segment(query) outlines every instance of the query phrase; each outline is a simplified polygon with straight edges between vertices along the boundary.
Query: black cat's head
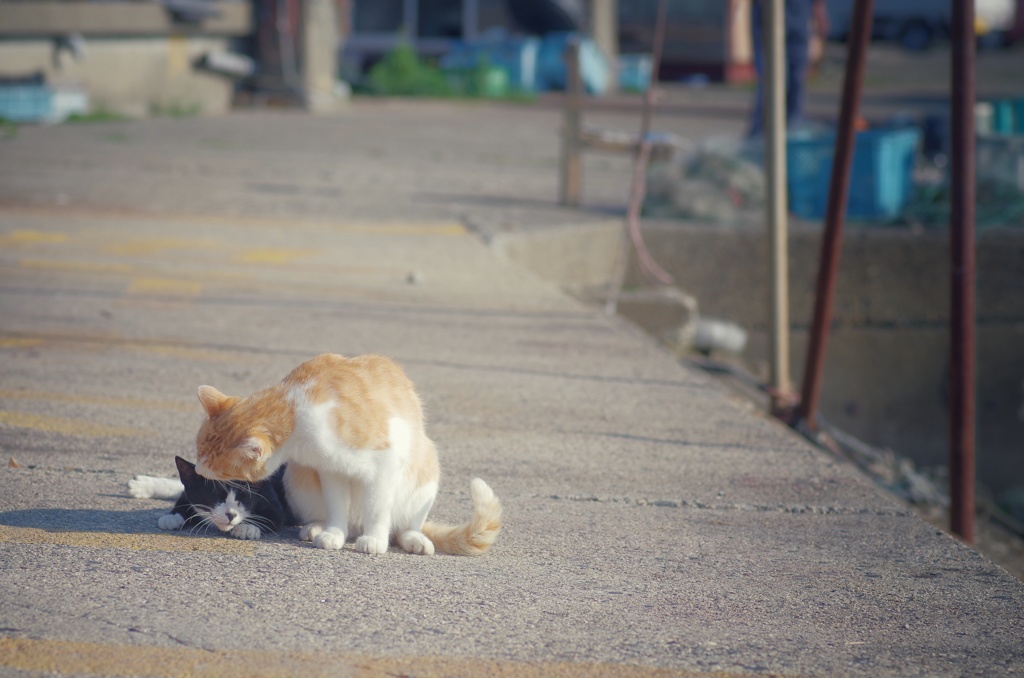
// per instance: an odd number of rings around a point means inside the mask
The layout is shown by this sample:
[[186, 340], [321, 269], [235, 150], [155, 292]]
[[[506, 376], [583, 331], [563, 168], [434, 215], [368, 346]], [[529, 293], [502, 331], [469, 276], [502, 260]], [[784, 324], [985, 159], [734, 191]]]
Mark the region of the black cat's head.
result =
[[222, 531], [228, 532], [240, 524], [249, 521], [254, 515], [253, 509], [254, 499], [252, 488], [248, 483], [231, 483], [206, 479], [197, 473], [196, 465], [176, 455], [175, 460], [181, 482], [184, 486], [184, 493], [196, 514]]

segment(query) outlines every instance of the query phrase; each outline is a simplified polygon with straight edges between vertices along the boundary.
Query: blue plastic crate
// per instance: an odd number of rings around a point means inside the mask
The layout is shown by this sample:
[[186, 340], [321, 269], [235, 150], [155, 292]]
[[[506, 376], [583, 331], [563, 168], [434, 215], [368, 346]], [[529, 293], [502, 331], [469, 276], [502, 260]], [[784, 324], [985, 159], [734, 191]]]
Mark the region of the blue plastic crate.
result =
[[652, 56], [647, 54], [623, 54], [618, 57], [618, 80], [619, 88], [625, 91], [646, 92], [650, 85], [652, 69]]
[[[1024, 98], [1014, 99], [997, 99], [987, 102], [992, 108], [992, 133], [1008, 135], [1024, 133]], [[984, 134], [990, 130], [978, 130]]]
[[993, 109], [993, 131], [997, 134], [1012, 134], [1014, 131], [1014, 118], [1015, 110], [1013, 101], [1008, 99], [999, 99], [991, 102]]
[[14, 122], [40, 122], [50, 118], [52, 103], [52, 91], [44, 85], [32, 84], [14, 84], [10, 85], [0, 85], [0, 118]]
[[540, 42], [537, 37], [520, 38], [482, 41], [473, 43], [459, 43], [439, 61], [441, 68], [450, 74], [461, 75], [471, 72], [482, 64], [504, 70], [507, 74], [508, 86], [515, 90], [530, 92], [537, 90], [536, 80], [537, 60]]
[[[846, 216], [852, 219], [886, 219], [896, 217], [911, 197], [913, 186], [913, 170], [920, 134], [917, 128], [865, 130], [857, 134], [852, 164]], [[835, 139], [833, 133], [802, 138], [797, 136], [788, 140], [787, 153], [788, 192], [790, 211], [801, 218], [822, 219], [826, 213]]]
[[978, 134], [975, 139], [977, 176], [979, 180], [992, 181], [1013, 187], [1024, 192], [1024, 135], [1008, 135], [998, 134], [982, 135]]

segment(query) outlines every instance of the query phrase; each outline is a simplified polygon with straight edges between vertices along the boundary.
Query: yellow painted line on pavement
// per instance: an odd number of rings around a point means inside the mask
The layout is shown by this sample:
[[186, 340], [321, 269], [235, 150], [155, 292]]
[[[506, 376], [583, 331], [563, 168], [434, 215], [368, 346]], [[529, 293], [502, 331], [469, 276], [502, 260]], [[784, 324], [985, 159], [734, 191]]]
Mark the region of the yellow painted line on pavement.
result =
[[0, 234], [0, 246], [10, 246], [40, 244], [53, 244], [66, 242], [68, 239], [68, 235], [64, 233], [59, 233], [29, 230], [17, 230], [4, 234]]
[[197, 648], [107, 644], [24, 638], [0, 637], [0, 665], [11, 669], [51, 674], [88, 674], [112, 676], [148, 675], [161, 678], [175, 676], [233, 677], [238, 676], [333, 676], [367, 678], [402, 675], [420, 678], [476, 678], [483, 676], [502, 678], [565, 678], [584, 676], [596, 678], [725, 678], [752, 674], [715, 672], [699, 672], [619, 664], [514, 661], [471, 658], [416, 656], [388, 658], [318, 652], [314, 653], [258, 650], [206, 650]]
[[153, 237], [136, 239], [126, 242], [120, 241], [115, 244], [104, 246], [101, 251], [111, 254], [122, 256], [150, 256], [172, 250], [208, 250], [224, 246], [224, 244], [210, 239], [190, 239]]
[[114, 407], [175, 410], [180, 411], [195, 411], [197, 404], [162, 400], [150, 400], [138, 398], [126, 398], [95, 396], [84, 396], [61, 392], [30, 390], [18, 390], [0, 389], [0, 400], [21, 400], [76, 403]]
[[26, 258], [19, 261], [20, 268], [81, 273], [111, 273], [124, 274], [136, 272], [136, 267], [126, 264], [113, 263], [57, 260], [38, 259]]
[[5, 348], [20, 348], [38, 346], [44, 343], [43, 339], [35, 338], [0, 337], [0, 349]]
[[52, 417], [20, 412], [0, 411], [0, 424], [17, 428], [24, 428], [73, 436], [88, 437], [96, 437], [113, 436], [117, 437], [150, 435], [146, 431], [130, 428], [109, 426], [79, 419]]
[[235, 262], [251, 264], [286, 265], [301, 259], [307, 258], [316, 254], [317, 250], [307, 249], [270, 248], [266, 249], [250, 249], [239, 253], [235, 258]]
[[[283, 222], [295, 226], [305, 226], [343, 233], [437, 236], [450, 237], [467, 235], [468, 231], [465, 226], [457, 222], [373, 221], [334, 221], [313, 219], [307, 220], [288, 218], [242, 217], [215, 216], [185, 213], [171, 214], [166, 213], [157, 215], [138, 212], [82, 208], [77, 208], [75, 214], [84, 217], [100, 218], [106, 221], [156, 222], [160, 223], [177, 222], [206, 225], [218, 224], [272, 228], [279, 228]], [[19, 206], [15, 207], [0, 207], [0, 214], [22, 214], [30, 216], [56, 214], [65, 215], [64, 211], [56, 208]]]
[[202, 284], [198, 282], [173, 278], [140, 277], [132, 280], [128, 288], [128, 294], [179, 296], [194, 296], [200, 294], [202, 290]]
[[254, 543], [225, 537], [214, 537], [206, 538], [188, 535], [156, 534], [138, 534], [98, 532], [48, 531], [42, 529], [0, 525], [0, 543], [40, 544], [92, 548], [121, 549], [140, 551], [191, 552], [213, 552], [233, 555], [254, 556]]
[[[23, 269], [28, 269], [74, 273], [99, 274], [135, 274], [144, 270], [150, 272], [158, 272], [179, 273], [171, 267], [149, 266], [143, 267], [121, 263], [74, 261], [33, 258], [23, 258], [17, 262], [17, 266]], [[203, 271], [194, 275], [208, 281], [229, 282], [249, 282], [255, 278], [250, 271], [239, 271], [225, 270]], [[175, 280], [181, 280], [180, 276]]]
[[[45, 335], [26, 335], [0, 336], [0, 349], [44, 345], [63, 347], [70, 345], [78, 346], [90, 351], [103, 350], [110, 348], [123, 348], [172, 357], [178, 357], [191, 361], [213, 362], [222, 361], [236, 361], [249, 351], [234, 351], [218, 348], [207, 348], [201, 345], [175, 344], [157, 341], [150, 341], [127, 339], [115, 336], [63, 335], [59, 334]], [[26, 395], [25, 399], [62, 399], [68, 401], [95, 402], [100, 405], [119, 405], [115, 398], [104, 402], [102, 399], [90, 400], [80, 400], [73, 396], [62, 397], [55, 393], [52, 397], [38, 398]], [[124, 405], [130, 407], [141, 407], [172, 408], [173, 406], [163, 404], [150, 406], [144, 404], [149, 400], [140, 400], [133, 402], [125, 400]], [[0, 391], [14, 397], [21, 391]]]
[[10, 347], [50, 345], [70, 343], [85, 346], [88, 351], [102, 350], [113, 344], [119, 343], [119, 338], [115, 334], [106, 335], [102, 334], [90, 335], [48, 334], [39, 334], [23, 332], [12, 332], [8, 333], [0, 333], [0, 347], [6, 346]]
[[62, 347], [72, 346], [88, 351], [98, 351], [113, 348], [134, 350], [173, 357], [203, 361], [215, 361], [236, 360], [250, 352], [215, 348], [208, 348], [198, 345], [129, 339], [114, 335], [60, 334], [55, 333], [42, 335], [11, 333], [6, 336], [0, 335], [0, 349], [8, 342], [10, 346], [25, 346], [48, 345]]
[[148, 353], [167, 357], [206, 362], [219, 362], [239, 359], [238, 355], [226, 351], [218, 350], [159, 344], [138, 344], [128, 344], [130, 348]]

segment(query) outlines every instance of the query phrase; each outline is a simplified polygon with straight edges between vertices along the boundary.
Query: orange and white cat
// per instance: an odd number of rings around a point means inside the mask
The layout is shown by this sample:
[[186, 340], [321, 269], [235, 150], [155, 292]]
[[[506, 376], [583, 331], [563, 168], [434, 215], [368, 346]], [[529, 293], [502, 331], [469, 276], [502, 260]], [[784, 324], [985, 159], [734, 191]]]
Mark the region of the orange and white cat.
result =
[[256, 481], [267, 477], [287, 461], [284, 478], [286, 496], [300, 522], [305, 523], [299, 536], [322, 549], [341, 549], [348, 536], [357, 534], [356, 551], [374, 554], [385, 553], [392, 537], [406, 552], [428, 555], [438, 552], [472, 556], [488, 550], [501, 528], [501, 505], [491, 489], [481, 478], [472, 480], [471, 493], [474, 509], [471, 521], [457, 527], [424, 522], [438, 492], [439, 468], [436, 447], [426, 434], [421, 403], [410, 380], [396, 363], [384, 356], [366, 355], [350, 358], [326, 353], [300, 364], [282, 382], [242, 398], [227, 396], [211, 386], [200, 386], [198, 395], [208, 417], [197, 434], [197, 472], [210, 479]]

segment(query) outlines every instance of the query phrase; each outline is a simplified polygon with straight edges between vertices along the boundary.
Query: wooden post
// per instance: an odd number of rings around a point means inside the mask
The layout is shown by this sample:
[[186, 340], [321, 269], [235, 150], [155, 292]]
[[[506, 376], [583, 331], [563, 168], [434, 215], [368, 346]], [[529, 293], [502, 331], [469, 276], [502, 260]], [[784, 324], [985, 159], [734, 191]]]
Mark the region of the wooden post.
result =
[[338, 29], [337, 8], [334, 0], [303, 0], [302, 9], [301, 44], [302, 48], [301, 65], [302, 86], [305, 106], [309, 112], [317, 114], [335, 112], [342, 109], [347, 102], [347, 98], [338, 95], [336, 90], [337, 72], [337, 55], [340, 42]]
[[575, 207], [580, 205], [582, 184], [581, 132], [581, 117], [583, 86], [579, 66], [579, 52], [580, 44], [578, 38], [571, 38], [567, 46], [564, 55], [566, 66], [566, 85], [562, 142], [560, 201], [562, 205]]

